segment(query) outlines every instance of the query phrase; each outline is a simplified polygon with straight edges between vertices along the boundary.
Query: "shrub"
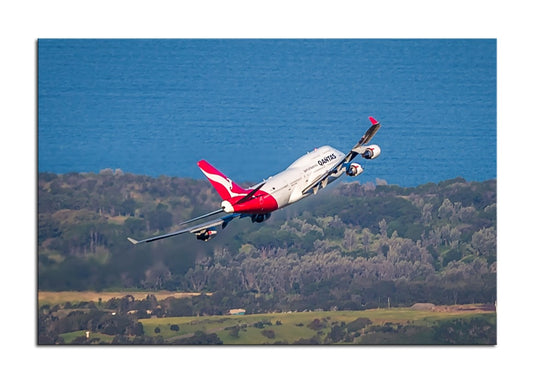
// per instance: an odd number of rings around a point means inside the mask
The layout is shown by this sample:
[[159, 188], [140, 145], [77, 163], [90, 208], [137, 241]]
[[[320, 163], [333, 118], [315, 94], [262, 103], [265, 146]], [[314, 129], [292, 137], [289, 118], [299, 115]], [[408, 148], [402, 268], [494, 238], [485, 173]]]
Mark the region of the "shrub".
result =
[[340, 342], [344, 337], [346, 332], [344, 327], [337, 325], [333, 325], [331, 329], [331, 331], [328, 336], [334, 344], [335, 343]]
[[231, 337], [238, 338], [239, 336], [240, 327], [237, 325], [226, 329], [230, 330], [229, 331], [229, 334]]
[[373, 322], [369, 319], [364, 317], [361, 317], [347, 324], [346, 328], [348, 332], [354, 332], [358, 331], [371, 324]]
[[321, 319], [315, 318], [308, 326], [309, 328], [316, 331], [320, 330], [326, 327], [326, 324], [320, 320]]
[[266, 337], [270, 339], [273, 339], [275, 337], [275, 333], [274, 330], [269, 329], [265, 329], [261, 331], [261, 334]]

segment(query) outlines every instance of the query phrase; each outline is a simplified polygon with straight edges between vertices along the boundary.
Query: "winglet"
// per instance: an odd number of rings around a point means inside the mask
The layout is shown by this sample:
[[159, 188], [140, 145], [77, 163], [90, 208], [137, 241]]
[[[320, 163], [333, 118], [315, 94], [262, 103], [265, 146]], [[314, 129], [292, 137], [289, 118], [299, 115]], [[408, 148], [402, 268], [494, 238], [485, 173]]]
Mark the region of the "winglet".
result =
[[378, 121], [376, 120], [371, 116], [370, 115], [369, 119], [372, 125], [374, 125], [378, 124]]
[[126, 238], [133, 244], [135, 245], [139, 243], [140, 242], [130, 237]]

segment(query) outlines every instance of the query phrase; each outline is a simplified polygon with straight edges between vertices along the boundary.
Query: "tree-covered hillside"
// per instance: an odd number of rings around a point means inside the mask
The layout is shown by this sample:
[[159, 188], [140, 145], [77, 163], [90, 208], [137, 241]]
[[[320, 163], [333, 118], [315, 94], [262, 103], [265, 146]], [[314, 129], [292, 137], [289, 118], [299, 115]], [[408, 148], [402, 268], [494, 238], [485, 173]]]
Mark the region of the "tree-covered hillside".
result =
[[351, 183], [337, 184], [304, 201], [274, 213], [266, 223], [253, 224], [247, 219], [234, 221], [214, 239], [204, 243], [189, 234], [149, 244], [132, 246], [125, 237], [141, 238], [177, 229], [179, 222], [220, 207], [220, 199], [207, 181], [165, 177], [154, 178], [107, 170], [97, 174], [38, 174], [38, 277], [40, 290], [159, 289], [214, 292], [221, 308], [245, 304], [251, 312], [320, 308], [359, 309], [391, 304], [398, 306], [427, 301], [439, 304], [464, 303], [493, 303], [496, 298], [496, 181], [467, 182], [460, 178], [435, 184], [431, 183], [413, 188], [403, 188], [398, 186]]

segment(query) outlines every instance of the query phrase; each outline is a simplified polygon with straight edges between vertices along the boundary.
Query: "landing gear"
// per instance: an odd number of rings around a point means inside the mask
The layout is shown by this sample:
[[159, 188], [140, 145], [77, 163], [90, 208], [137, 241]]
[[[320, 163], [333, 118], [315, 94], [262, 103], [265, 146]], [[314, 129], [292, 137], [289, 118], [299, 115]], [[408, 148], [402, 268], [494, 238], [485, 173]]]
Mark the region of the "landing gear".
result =
[[267, 213], [265, 214], [253, 214], [251, 217], [252, 222], [255, 223], [260, 223], [269, 219], [271, 215], [271, 213]]

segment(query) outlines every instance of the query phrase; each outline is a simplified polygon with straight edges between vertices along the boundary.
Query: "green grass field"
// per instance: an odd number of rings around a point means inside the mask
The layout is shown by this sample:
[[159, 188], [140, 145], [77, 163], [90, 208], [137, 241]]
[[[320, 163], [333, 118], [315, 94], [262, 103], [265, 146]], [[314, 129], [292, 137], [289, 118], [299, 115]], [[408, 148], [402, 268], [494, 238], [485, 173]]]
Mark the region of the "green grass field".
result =
[[[62, 337], [66, 344], [70, 344], [74, 340], [79, 337], [85, 337], [87, 333], [83, 330], [79, 330], [81, 331], [76, 331], [63, 334], [59, 336]], [[113, 340], [114, 336], [98, 333], [90, 333], [90, 338], [95, 339], [99, 339], [99, 343], [104, 344], [111, 344]]]
[[[124, 311], [114, 324], [121, 325], [128, 321], [141, 323], [143, 335], [120, 338], [95, 332], [90, 333], [90, 343], [111, 343], [115, 340], [140, 341], [146, 343], [217, 343], [242, 345], [273, 344], [442, 344], [496, 344], [496, 313], [493, 305], [478, 305], [431, 306], [407, 308], [378, 309], [355, 311], [327, 311], [272, 313], [268, 314], [172, 317], [139, 319]], [[96, 302], [133, 295], [135, 299], [142, 300], [146, 298], [147, 292], [38, 292], [39, 306], [92, 301]], [[54, 316], [46, 322], [52, 324], [58, 319], [66, 319], [67, 326], [81, 328], [75, 314], [69, 321], [66, 317], [75, 311], [80, 314], [79, 319], [96, 307], [77, 307], [70, 309], [63, 306], [58, 310], [46, 313]], [[80, 343], [80, 337], [85, 338], [85, 330], [59, 333], [63, 343]], [[160, 292], [154, 294], [158, 299], [191, 297], [197, 294]], [[104, 310], [110, 314], [117, 314], [112, 310]]]
[[[394, 308], [359, 311], [335, 311], [313, 312], [280, 313], [232, 316], [206, 317], [184, 317], [141, 319], [145, 335], [154, 336], [159, 335], [163, 337], [166, 342], [171, 344], [174, 340], [191, 336], [198, 330], [208, 334], [216, 333], [224, 344], [263, 344], [286, 343], [291, 344], [301, 339], [308, 340], [314, 337], [322, 343], [327, 340], [333, 326], [341, 326], [352, 322], [358, 318], [369, 318], [373, 323], [366, 329], [368, 334], [363, 333], [348, 343], [432, 343], [429, 336], [430, 328], [440, 321], [451, 320], [455, 318], [470, 319], [477, 317], [484, 317], [495, 324], [496, 312], [445, 312], [417, 311], [406, 308]], [[309, 327], [312, 321], [317, 319], [322, 323], [322, 328], [315, 330]], [[394, 330], [407, 326], [410, 328], [403, 330], [401, 335], [394, 334]], [[389, 329], [389, 333], [378, 334], [373, 333], [381, 328]], [[171, 331], [171, 325], [179, 325], [179, 331]], [[230, 329], [238, 325], [239, 329], [237, 334]], [[269, 330], [268, 334], [273, 337], [269, 338], [263, 334], [264, 330]]]

